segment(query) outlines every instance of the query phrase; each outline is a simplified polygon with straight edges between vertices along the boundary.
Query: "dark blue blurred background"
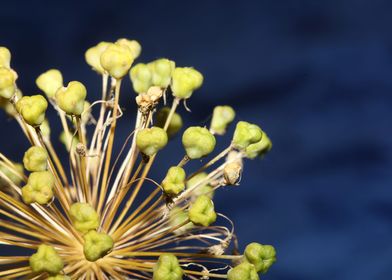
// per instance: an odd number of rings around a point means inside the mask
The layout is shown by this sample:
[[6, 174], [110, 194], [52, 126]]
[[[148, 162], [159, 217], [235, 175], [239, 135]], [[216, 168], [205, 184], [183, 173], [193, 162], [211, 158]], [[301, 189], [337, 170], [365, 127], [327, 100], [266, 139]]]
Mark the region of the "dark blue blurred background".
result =
[[[279, 261], [263, 279], [307, 280], [391, 279], [392, 271], [392, 145], [391, 141], [392, 99], [392, 1], [370, 0], [291, 1], [287, 0], [255, 1], [211, 1], [114, 1], [103, 3], [96, 1], [1, 1], [0, 44], [9, 47], [13, 54], [13, 66], [20, 75], [19, 84], [24, 93], [30, 95], [38, 92], [34, 82], [40, 73], [52, 67], [61, 69], [66, 80], [80, 80], [88, 86], [90, 101], [99, 97], [100, 80], [84, 62], [84, 50], [102, 40], [114, 40], [120, 37], [134, 38], [141, 42], [143, 49], [140, 61], [148, 61], [160, 57], [168, 57], [183, 66], [194, 66], [205, 75], [205, 84], [188, 103], [194, 113], [186, 115], [187, 124], [204, 124], [215, 104], [229, 104], [235, 106], [239, 118], [259, 123], [270, 136], [274, 145], [272, 152], [262, 161], [247, 162], [241, 187], [226, 189], [217, 194], [216, 207], [234, 219], [241, 247], [254, 240], [276, 245]], [[16, 160], [20, 159], [27, 144], [13, 122], [7, 122], [1, 113], [2, 135], [0, 139], [1, 150]], [[133, 93], [127, 80], [121, 101], [128, 109], [120, 127], [124, 137], [129, 131], [134, 114]], [[163, 155], [171, 156], [176, 163], [182, 156], [182, 152], [172, 144]], [[161, 175], [165, 170], [161, 167], [153, 175]], [[54, 127], [54, 135], [60, 132]]]

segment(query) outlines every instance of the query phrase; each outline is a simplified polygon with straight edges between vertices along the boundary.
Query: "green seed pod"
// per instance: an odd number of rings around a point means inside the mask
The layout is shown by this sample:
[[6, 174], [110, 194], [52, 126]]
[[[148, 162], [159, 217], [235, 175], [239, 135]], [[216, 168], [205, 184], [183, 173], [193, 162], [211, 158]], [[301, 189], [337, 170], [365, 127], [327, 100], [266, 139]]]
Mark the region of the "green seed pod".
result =
[[164, 58], [162, 58], [149, 63], [148, 66], [150, 67], [152, 74], [152, 84], [161, 88], [166, 88], [170, 85], [172, 74], [175, 68], [175, 62]]
[[46, 279], [49, 280], [70, 280], [72, 279], [68, 276], [59, 274], [54, 276], [50, 276]]
[[63, 87], [63, 79], [62, 75], [60, 71], [56, 69], [50, 69], [39, 76], [36, 80], [36, 84], [38, 87], [40, 89], [46, 94], [48, 98], [52, 99], [55, 97], [56, 93], [59, 88]]
[[157, 263], [155, 265], [153, 269], [153, 280], [181, 280], [183, 276], [183, 271], [179, 264], [179, 262], [176, 256], [172, 254], [168, 253], [165, 253], [160, 256]]
[[81, 83], [77, 81], [71, 81], [67, 87], [63, 87], [59, 89], [56, 93], [56, 101], [58, 105], [66, 114], [71, 115], [79, 116], [83, 113], [85, 101], [87, 93], [85, 86]]
[[187, 154], [190, 159], [196, 159], [201, 158], [207, 155], [213, 151], [216, 145], [216, 141], [214, 135], [209, 132], [208, 129], [201, 127], [190, 127], [186, 129], [182, 137], [182, 142]]
[[94, 230], [92, 230], [83, 236], [84, 242], [83, 250], [85, 256], [88, 261], [93, 262], [105, 256], [113, 247], [114, 243], [112, 238], [108, 235], [104, 233], [98, 233]]
[[45, 149], [45, 148], [37, 146], [32, 146], [26, 151], [24, 155], [23, 162], [25, 169], [31, 172], [34, 172], [43, 171], [47, 170], [48, 164], [47, 166], [48, 155]]
[[[175, 112], [173, 115], [171, 120], [167, 129], [167, 133], [169, 137], [170, 138], [171, 138], [182, 128], [183, 124], [182, 118], [179, 114]], [[170, 112], [170, 108], [168, 107], [164, 107], [158, 111], [156, 117], [156, 126], [163, 128], [165, 124]]]
[[229, 106], [216, 106], [213, 112], [213, 116], [211, 122], [211, 130], [216, 134], [221, 135], [225, 134], [227, 126], [234, 120], [235, 116], [235, 112], [233, 108]]
[[100, 57], [100, 61], [101, 65], [109, 74], [111, 76], [116, 79], [120, 79], [124, 77], [128, 72], [134, 60], [134, 57], [131, 51], [127, 46], [123, 46], [116, 44], [110, 44], [102, 54]]
[[235, 148], [240, 149], [245, 149], [250, 145], [256, 143], [261, 140], [262, 136], [262, 131], [259, 126], [243, 121], [239, 121], [241, 122], [238, 122], [235, 130], [232, 142]]
[[190, 98], [194, 90], [198, 89], [202, 85], [203, 81], [203, 77], [201, 73], [194, 69], [189, 67], [181, 68], [178, 67], [173, 70], [171, 88], [174, 96], [181, 99], [186, 99]]
[[[12, 182], [16, 185], [19, 185], [22, 181], [23, 176], [24, 172], [23, 173], [24, 170], [23, 165], [19, 163], [13, 163], [13, 167], [11, 171], [10, 167], [3, 164], [0, 164], [0, 172], [1, 172]], [[1, 177], [0, 179], [0, 185], [8, 185], [7, 181], [6, 183]], [[14, 173], [16, 172], [17, 174]]]
[[249, 262], [249, 263], [253, 264], [257, 272], [266, 273], [276, 260], [276, 252], [273, 246], [269, 245], [264, 245], [257, 243], [250, 243], [246, 248], [244, 253], [245, 261]]
[[2, 67], [0, 69], [0, 97], [7, 98], [5, 99], [10, 99], [14, 94], [16, 89], [15, 84], [16, 77], [14, 72], [8, 68]]
[[183, 168], [176, 166], [174, 166], [170, 168], [169, 169], [166, 175], [166, 176], [162, 182], [162, 186], [164, 190], [165, 193], [170, 196], [176, 196], [185, 189], [185, 184], [186, 174]]
[[51, 137], [50, 136], [51, 131], [49, 121], [46, 119], [45, 119], [40, 126], [40, 130], [43, 137], [47, 138]]
[[[188, 219], [188, 213], [183, 210], [179, 207], [175, 207], [170, 210], [169, 214], [169, 218], [170, 226], [174, 228], [181, 224], [185, 223]], [[173, 233], [177, 235], [180, 235], [185, 233], [194, 227], [193, 223], [188, 223], [175, 230]]]
[[157, 127], [152, 127], [150, 128], [146, 128], [141, 130], [137, 133], [136, 140], [136, 144], [138, 148], [142, 153], [146, 155], [151, 156], [155, 154], [160, 150], [165, 147], [168, 141], [167, 133], [161, 128]]
[[43, 171], [39, 172], [34, 172], [30, 174], [26, 185], [22, 189], [22, 197], [23, 201], [27, 204], [36, 203], [41, 204], [47, 204], [52, 200], [53, 196], [54, 178], [52, 174], [48, 171]]
[[[208, 175], [207, 173], [203, 172], [195, 175], [186, 182], [186, 185], [187, 189], [193, 189], [191, 195], [192, 193], [192, 196], [193, 200], [202, 195], [205, 195], [212, 199], [214, 195], [214, 191], [212, 187], [208, 184], [206, 183], [199, 185], [200, 182], [204, 181]], [[198, 185], [197, 187], [194, 186]]]
[[246, 263], [242, 263], [229, 270], [227, 276], [228, 276], [228, 280], [259, 280], [259, 277], [254, 266], [252, 264]]
[[72, 150], [74, 150], [77, 144], [80, 142], [77, 136], [68, 135], [64, 130], [60, 135], [59, 138], [60, 142], [64, 144], [68, 152], [69, 151], [70, 151], [71, 144], [72, 146]]
[[0, 46], [0, 67], [4, 67], [9, 69], [10, 67], [11, 58], [11, 54], [9, 50], [6, 47]]
[[70, 215], [70, 217], [75, 228], [82, 233], [86, 233], [90, 230], [94, 230], [98, 228], [99, 224], [99, 217], [97, 213], [93, 207], [87, 203], [84, 203], [78, 202], [73, 204], [72, 204], [69, 211]]
[[33, 272], [38, 273], [46, 272], [50, 274], [57, 274], [64, 268], [64, 264], [54, 247], [45, 244], [41, 244], [38, 248], [37, 252], [31, 256], [29, 260], [30, 266]]
[[16, 108], [18, 112], [23, 118], [25, 122], [32, 126], [40, 126], [45, 119], [45, 115], [48, 105], [46, 99], [41, 95], [34, 95], [32, 96], [25, 96], [20, 99], [16, 104]]
[[152, 85], [152, 73], [149, 66], [140, 62], [130, 69], [130, 79], [131, 79], [134, 91], [139, 94], [144, 93], [146, 93], [148, 90]]
[[116, 44], [123, 46], [124, 46], [128, 47], [131, 51], [134, 58], [135, 59], [140, 56], [140, 55], [142, 48], [138, 41], [134, 40], [130, 40], [123, 38], [122, 39], [118, 39], [116, 42]]
[[[14, 105], [9, 101], [11, 100], [0, 96], [0, 108], [1, 108], [10, 116], [15, 117], [17, 113], [17, 112]], [[22, 98], [22, 92], [18, 89], [16, 87], [15, 95], [13, 96], [16, 96], [15, 100], [20, 100], [18, 99]]]
[[272, 143], [268, 136], [263, 132], [262, 131], [262, 136], [261, 140], [256, 143], [250, 145], [246, 148], [245, 152], [247, 157], [251, 159], [262, 156], [263, 155], [270, 151], [272, 148]]
[[105, 71], [101, 65], [100, 60], [100, 58], [102, 54], [111, 43], [107, 42], [100, 42], [95, 46], [88, 49], [85, 53], [85, 59], [88, 65], [89, 64], [92, 68], [92, 69], [100, 74], [104, 74]]
[[216, 221], [217, 215], [215, 212], [214, 207], [213, 201], [207, 196], [203, 195], [198, 197], [190, 207], [189, 210], [189, 218], [195, 225], [199, 225], [207, 227], [208, 226]]

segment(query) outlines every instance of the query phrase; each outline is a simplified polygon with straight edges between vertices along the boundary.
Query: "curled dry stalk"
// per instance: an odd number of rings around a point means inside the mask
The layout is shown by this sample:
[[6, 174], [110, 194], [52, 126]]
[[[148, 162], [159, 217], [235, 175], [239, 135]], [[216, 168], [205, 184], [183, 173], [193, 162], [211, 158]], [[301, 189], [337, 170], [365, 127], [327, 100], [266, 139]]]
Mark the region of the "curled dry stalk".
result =
[[[85, 52], [88, 64], [102, 76], [102, 98], [90, 104], [86, 102], [86, 87], [75, 80], [64, 87], [62, 74], [53, 68], [38, 77], [37, 85], [47, 96], [49, 104], [41, 95], [23, 96], [16, 84], [17, 74], [10, 66], [11, 56], [7, 48], [0, 47], [0, 99], [2, 108], [16, 120], [31, 145], [24, 155], [23, 165], [14, 162], [0, 153], [0, 245], [20, 247], [27, 255], [16, 256], [0, 255], [0, 279], [7, 279], [169, 279], [258, 279], [258, 273], [265, 273], [275, 260], [273, 246], [251, 243], [241, 255], [232, 221], [223, 214], [216, 213], [212, 200], [215, 191], [222, 187], [239, 185], [244, 159], [262, 156], [272, 147], [269, 138], [258, 126], [245, 122], [238, 122], [232, 139], [227, 148], [213, 156], [217, 136], [223, 135], [236, 114], [230, 106], [217, 106], [214, 111], [210, 127], [189, 127], [182, 135], [185, 157], [175, 159], [165, 178], [151, 178], [150, 171], [157, 159], [159, 164], [159, 153], [182, 128], [183, 122], [177, 110], [203, 82], [203, 76], [195, 69], [188, 67], [176, 67], [173, 61], [161, 59], [145, 64], [139, 63], [131, 68], [133, 61], [140, 53], [140, 46], [136, 41], [121, 39], [114, 43], [103, 42]], [[120, 104], [121, 84], [129, 72], [136, 93], [137, 115], [135, 125], [127, 132], [128, 137], [117, 155], [116, 143], [125, 139], [115, 139], [117, 124], [122, 115]], [[67, 159], [61, 159], [52, 142], [49, 125], [45, 117], [48, 104], [57, 112], [63, 132], [61, 139], [69, 155]], [[188, 161], [202, 159], [204, 164], [195, 170], [185, 168]], [[161, 107], [162, 99], [166, 105], [169, 92], [173, 95], [171, 107]]]

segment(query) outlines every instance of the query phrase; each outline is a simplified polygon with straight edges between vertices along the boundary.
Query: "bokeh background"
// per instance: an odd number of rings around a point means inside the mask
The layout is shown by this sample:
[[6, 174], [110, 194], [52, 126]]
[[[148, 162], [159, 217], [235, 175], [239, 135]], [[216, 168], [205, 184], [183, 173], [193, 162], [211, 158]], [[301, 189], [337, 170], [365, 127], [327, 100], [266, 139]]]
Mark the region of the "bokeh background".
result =
[[[9, 47], [13, 54], [13, 66], [20, 75], [19, 84], [24, 93], [30, 95], [38, 92], [34, 82], [37, 75], [50, 68], [59, 68], [67, 81], [80, 80], [88, 86], [90, 101], [99, 97], [100, 80], [84, 62], [84, 50], [102, 40], [113, 40], [122, 37], [138, 39], [144, 47], [140, 61], [149, 61], [163, 56], [172, 59], [182, 66], [194, 66], [205, 75], [205, 83], [188, 103], [193, 113], [182, 111], [188, 124], [207, 125], [213, 105], [228, 104], [237, 108], [237, 118], [259, 123], [273, 140], [273, 150], [261, 161], [247, 162], [241, 187], [227, 188], [216, 195], [216, 207], [234, 220], [241, 247], [254, 240], [274, 245], [278, 252], [278, 262], [263, 279], [308, 280], [391, 279], [392, 271], [392, 125], [392, 2], [385, 0], [341, 0], [319, 1], [310, 0], [208, 1], [1, 1], [0, 44]], [[15, 123], [6, 120], [6, 116], [1, 112], [0, 149], [16, 160], [20, 160], [27, 145]], [[130, 130], [135, 110], [133, 103], [134, 95], [127, 80], [121, 102], [127, 110], [121, 124], [119, 137], [125, 137]], [[167, 166], [178, 162], [183, 153], [177, 143], [169, 146], [164, 153], [161, 167], [154, 170], [153, 177], [160, 178]], [[54, 137], [60, 132], [58, 126], [53, 123]], [[220, 141], [227, 144], [230, 140], [228, 135]]]

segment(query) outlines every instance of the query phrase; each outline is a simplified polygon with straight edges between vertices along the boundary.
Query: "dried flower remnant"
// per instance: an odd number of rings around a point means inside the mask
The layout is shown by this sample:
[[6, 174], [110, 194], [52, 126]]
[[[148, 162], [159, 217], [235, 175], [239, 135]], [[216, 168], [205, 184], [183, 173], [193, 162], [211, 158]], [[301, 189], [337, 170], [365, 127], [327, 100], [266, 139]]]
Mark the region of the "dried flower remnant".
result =
[[[21, 247], [26, 255], [0, 256], [0, 279], [43, 279], [58, 280], [81, 279], [152, 279], [157, 280], [208, 279], [259, 280], [258, 273], [266, 273], [277, 258], [273, 246], [251, 243], [240, 253], [233, 223], [214, 206], [214, 195], [220, 188], [230, 185], [239, 185], [243, 168], [243, 159], [261, 157], [272, 148], [271, 141], [258, 125], [242, 121], [237, 123], [232, 139], [227, 148], [213, 155], [219, 135], [224, 135], [235, 118], [235, 110], [227, 105], [215, 107], [210, 127], [190, 126], [182, 131], [183, 158], [163, 160], [171, 164], [164, 178], [151, 178], [150, 171], [155, 161], [159, 162], [159, 154], [183, 128], [184, 123], [176, 108], [188, 100], [203, 83], [203, 74], [191, 67], [178, 67], [174, 61], [162, 58], [146, 63], [132, 64], [140, 54], [142, 46], [136, 41], [122, 38], [113, 43], [101, 42], [85, 51], [86, 63], [102, 78], [102, 96], [98, 101], [88, 103], [87, 87], [79, 81], [64, 82], [63, 74], [58, 69], [51, 69], [38, 76], [35, 82], [44, 95], [23, 96], [17, 85], [18, 76], [11, 66], [11, 53], [6, 47], [0, 47], [0, 105], [19, 125], [30, 144], [22, 160], [24, 165], [13, 162], [0, 152], [0, 245]], [[129, 77], [136, 93], [135, 102], [137, 109], [135, 127], [130, 127], [128, 139], [116, 139], [117, 123], [123, 115], [119, 102], [122, 82]], [[49, 123], [45, 118], [49, 103], [57, 113], [62, 131], [60, 136], [52, 137]], [[60, 158], [51, 138], [60, 138], [69, 157]], [[187, 163], [192, 160], [202, 164], [195, 171]], [[124, 142], [118, 150], [116, 140]]]

